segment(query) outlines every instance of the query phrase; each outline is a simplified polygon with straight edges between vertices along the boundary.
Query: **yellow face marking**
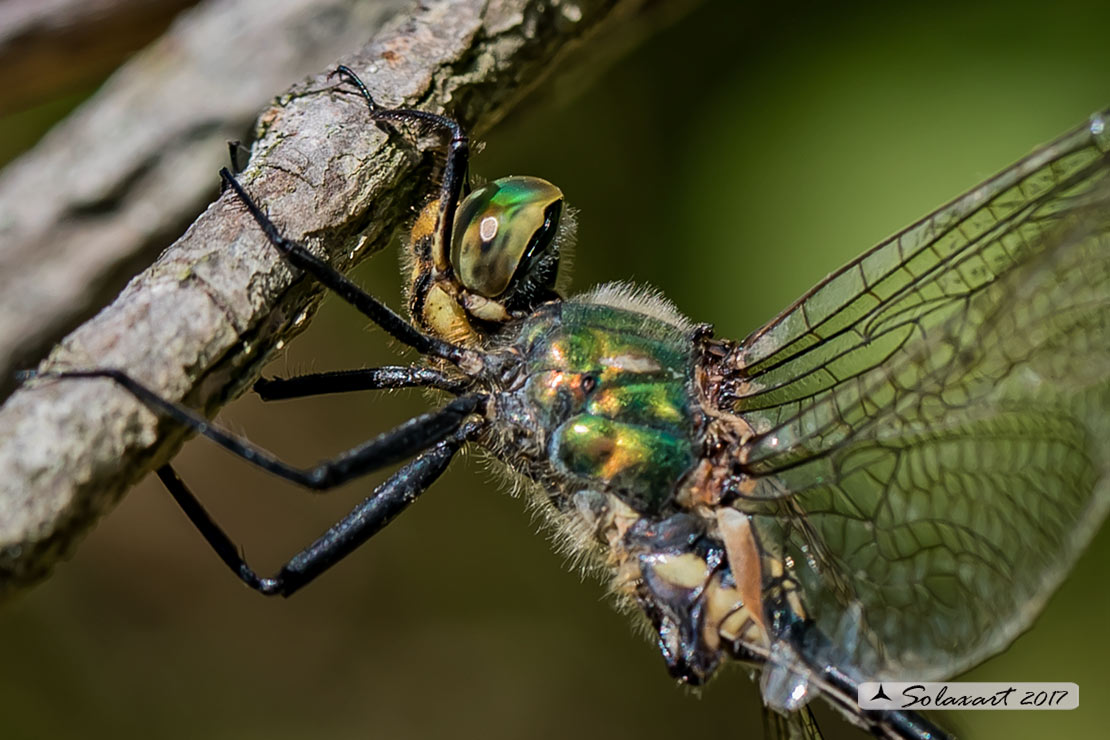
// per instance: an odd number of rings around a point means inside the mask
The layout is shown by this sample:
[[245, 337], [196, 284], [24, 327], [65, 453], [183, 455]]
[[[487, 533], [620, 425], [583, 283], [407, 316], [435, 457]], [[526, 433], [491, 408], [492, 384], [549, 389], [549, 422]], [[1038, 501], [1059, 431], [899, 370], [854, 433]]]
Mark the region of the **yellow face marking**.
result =
[[451, 342], [466, 342], [474, 336], [474, 331], [469, 322], [465, 313], [459, 303], [451, 296], [446, 293], [439, 285], [435, 285], [428, 291], [423, 308], [423, 320], [433, 333]]
[[422, 239], [432, 239], [431, 252], [432, 262], [437, 272], [444, 273], [449, 270], [449, 258], [447, 254], [447, 249], [439, 237], [439, 199], [433, 199], [421, 211], [413, 225], [410, 234], [410, 239], [413, 244]]
[[486, 321], [499, 322], [507, 321], [510, 317], [503, 304], [472, 293], [465, 293], [463, 297], [463, 304], [468, 312], [473, 316]]
[[434, 235], [437, 218], [438, 200], [434, 200], [422, 209], [417, 218], [414, 222], [410, 234], [410, 239], [414, 242]]

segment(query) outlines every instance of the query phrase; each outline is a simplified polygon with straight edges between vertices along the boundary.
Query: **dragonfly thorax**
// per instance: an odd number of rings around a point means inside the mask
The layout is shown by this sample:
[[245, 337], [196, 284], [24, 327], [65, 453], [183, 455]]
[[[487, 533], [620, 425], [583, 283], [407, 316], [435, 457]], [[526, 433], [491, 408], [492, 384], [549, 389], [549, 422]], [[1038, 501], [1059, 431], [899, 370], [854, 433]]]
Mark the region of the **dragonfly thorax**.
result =
[[503, 352], [515, 359], [513, 374], [492, 400], [490, 435], [483, 444], [511, 469], [534, 482], [551, 522], [561, 530], [568, 550], [593, 556], [611, 576], [610, 590], [620, 598], [637, 605], [659, 635], [659, 644], [671, 674], [695, 686], [711, 678], [724, 657], [746, 655], [745, 647], [767, 645], [760, 598], [760, 565], [745, 518], [734, 510], [715, 506], [706, 440], [719, 436], [699, 384], [702, 331], [655, 294], [615, 283], [581, 296], [540, 306], [530, 317], [505, 328]]
[[540, 459], [525, 474], [543, 480], [555, 496], [585, 489], [616, 494], [636, 511], [659, 513], [671, 502], [700, 453], [701, 416], [693, 385], [692, 327], [674, 311], [670, 316], [643, 310], [659, 307], [639, 295], [642, 305], [636, 308], [636, 295], [622, 286], [607, 286], [582, 297], [546, 304], [512, 331], [511, 348], [520, 357], [519, 380], [499, 397], [496, 423], [504, 440], [534, 439]]

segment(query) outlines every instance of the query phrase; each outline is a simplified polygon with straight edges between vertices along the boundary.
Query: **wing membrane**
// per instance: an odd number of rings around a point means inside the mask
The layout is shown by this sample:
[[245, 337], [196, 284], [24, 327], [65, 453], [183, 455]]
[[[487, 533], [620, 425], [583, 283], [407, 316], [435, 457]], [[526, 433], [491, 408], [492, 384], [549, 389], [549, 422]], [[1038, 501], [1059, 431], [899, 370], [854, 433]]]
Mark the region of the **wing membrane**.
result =
[[765, 505], [758, 525], [793, 568], [811, 615], [864, 675], [926, 678], [950, 675], [998, 651], [1025, 628], [1103, 520], [1110, 500], [1110, 163], [1110, 138], [1098, 116], [872, 250], [833, 275], [746, 342], [741, 355], [741, 386], [736, 406], [757, 432], [742, 454], [745, 469], [757, 480], [750, 497]]
[[[1047, 146], [837, 271], [745, 342], [742, 359], [747, 385], [738, 405], [762, 436], [748, 451], [748, 461], [758, 473], [790, 463], [789, 447], [799, 457], [809, 457], [809, 449], [829, 446], [858, 432], [860, 424], [928, 381], [927, 373], [955, 372], [949, 365], [952, 350], [966, 350], [992, 306], [998, 305], [999, 279], [1031, 262], [1066, 235], [1066, 225], [1092, 210], [1090, 200], [1104, 197], [1110, 135], [1087, 125]], [[804, 437], [805, 446], [792, 446]], [[942, 342], [937, 332], [948, 334]]]
[[763, 705], [763, 735], [766, 740], [823, 740], [823, 736], [811, 711], [808, 707], [802, 707], [799, 711], [784, 715], [778, 713]]

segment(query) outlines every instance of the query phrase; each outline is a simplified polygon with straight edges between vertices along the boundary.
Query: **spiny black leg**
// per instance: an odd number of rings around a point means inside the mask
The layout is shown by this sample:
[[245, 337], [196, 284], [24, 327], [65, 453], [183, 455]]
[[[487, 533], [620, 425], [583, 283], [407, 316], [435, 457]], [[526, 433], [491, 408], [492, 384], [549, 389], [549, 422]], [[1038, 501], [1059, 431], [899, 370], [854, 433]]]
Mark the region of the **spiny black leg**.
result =
[[240, 140], [231, 140], [226, 143], [228, 144], [230, 168], [233, 173], [237, 174], [243, 170], [243, 166], [240, 161], [239, 154], [244, 148]]
[[170, 464], [164, 464], [156, 472], [159, 478], [190, 520], [221, 559], [225, 563], [248, 585], [264, 593], [273, 593], [242, 559], [237, 548], [223, 530], [219, 527], [177, 474]]
[[[238, 174], [243, 170], [243, 166], [240, 161], [239, 154], [244, 148], [239, 140], [230, 140], [227, 142], [229, 155], [230, 169], [234, 174]], [[221, 178], [220, 185], [220, 194], [227, 190], [228, 186], [227, 182]]]
[[113, 369], [96, 369], [45, 374], [45, 378], [110, 378], [125, 388], [147, 407], [207, 437], [239, 457], [276, 475], [313, 490], [324, 490], [408, 458], [446, 439], [458, 430], [468, 416], [477, 410], [484, 397], [479, 395], [468, 395], [457, 398], [441, 409], [418, 416], [336, 457], [306, 469], [291, 466], [262, 449], [214, 426], [205, 418], [185, 407], [162, 398], [151, 390], [121, 371]]
[[442, 474], [466, 438], [467, 431], [439, 443], [402, 468], [375, 489], [374, 493], [306, 548], [289, 560], [274, 577], [260, 578], [243, 559], [238, 549], [228, 536], [215, 522], [168, 463], [157, 470], [158, 476], [190, 520], [222, 560], [244, 583], [263, 594], [289, 596], [349, 554], [388, 524], [406, 508]]
[[395, 389], [414, 387], [425, 387], [438, 389], [457, 395], [465, 390], [468, 383], [432, 369], [412, 366], [389, 366], [377, 368], [326, 372], [286, 378], [260, 378], [252, 388], [264, 401], [297, 398], [316, 395], [366, 390]]
[[273, 246], [293, 265], [307, 272], [357, 309], [397, 340], [415, 349], [422, 354], [428, 354], [445, 359], [457, 365], [467, 364], [475, 365], [479, 362], [473, 352], [422, 333], [382, 302], [366, 293], [358, 286], [298, 243], [281, 235], [277, 228], [225, 167], [219, 171], [222, 178], [241, 200]]
[[425, 452], [402, 468], [377, 488], [373, 494], [301, 552], [289, 560], [279, 573], [278, 578], [284, 585], [283, 594], [287, 596], [306, 584], [360, 546], [387, 525], [439, 478], [461, 446], [482, 428], [479, 423], [465, 425], [456, 434]]
[[388, 109], [379, 107], [362, 81], [349, 67], [339, 65], [334, 73], [354, 85], [367, 103], [371, 118], [376, 121], [395, 122], [414, 122], [444, 131], [448, 137], [445, 166], [443, 171], [438, 202], [438, 213], [441, 244], [450, 245], [456, 207], [466, 181], [469, 155], [468, 137], [458, 122], [450, 118], [425, 111], [413, 109]]

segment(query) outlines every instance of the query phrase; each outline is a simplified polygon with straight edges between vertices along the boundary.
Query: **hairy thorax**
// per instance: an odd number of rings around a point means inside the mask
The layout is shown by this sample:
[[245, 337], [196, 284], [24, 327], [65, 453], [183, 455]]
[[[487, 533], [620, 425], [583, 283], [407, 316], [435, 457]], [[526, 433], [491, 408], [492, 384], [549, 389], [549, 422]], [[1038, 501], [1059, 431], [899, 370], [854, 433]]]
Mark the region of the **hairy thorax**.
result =
[[586, 555], [612, 575], [611, 589], [625, 604], [637, 604], [651, 623], [672, 673], [690, 683], [700, 684], [713, 673], [723, 654], [722, 641], [729, 641], [728, 653], [735, 655], [739, 645], [766, 645], [760, 607], [760, 567], [746, 518], [722, 502], [722, 477], [716, 459], [743, 434], [742, 422], [710, 408], [698, 369], [704, 329], [695, 326], [655, 294], [612, 284], [570, 300], [547, 304], [505, 333], [501, 350], [509, 368], [504, 389], [492, 397], [494, 423], [486, 442], [502, 463], [534, 484], [540, 503], [572, 552]]

